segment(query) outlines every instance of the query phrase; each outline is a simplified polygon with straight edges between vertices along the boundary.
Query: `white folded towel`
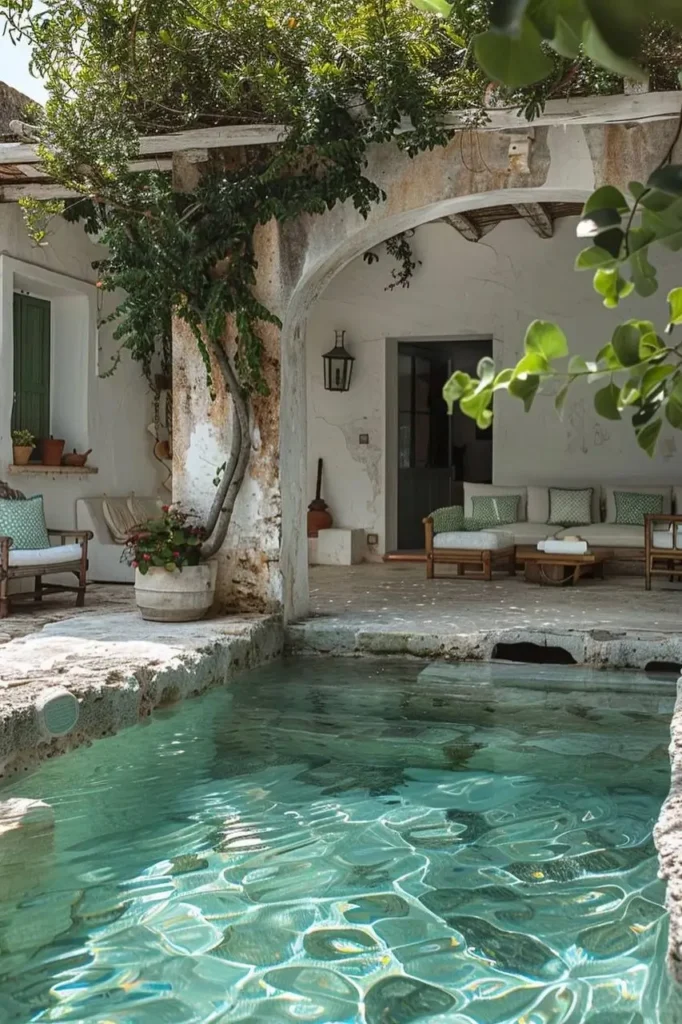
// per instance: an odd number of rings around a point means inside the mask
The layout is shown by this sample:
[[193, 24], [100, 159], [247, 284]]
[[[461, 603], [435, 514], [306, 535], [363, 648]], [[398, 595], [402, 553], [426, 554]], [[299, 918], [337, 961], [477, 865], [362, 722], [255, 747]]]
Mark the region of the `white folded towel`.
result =
[[538, 542], [538, 550], [550, 554], [585, 554], [588, 550], [588, 546], [587, 542], [582, 540], [569, 541], [559, 539], [549, 538], [546, 540]]

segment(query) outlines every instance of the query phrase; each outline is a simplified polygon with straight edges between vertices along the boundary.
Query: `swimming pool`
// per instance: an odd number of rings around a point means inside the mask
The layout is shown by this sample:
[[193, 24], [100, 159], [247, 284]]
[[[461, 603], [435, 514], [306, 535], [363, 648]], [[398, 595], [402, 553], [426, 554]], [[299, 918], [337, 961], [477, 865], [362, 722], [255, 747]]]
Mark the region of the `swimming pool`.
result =
[[664, 885], [659, 881], [651, 831], [669, 786], [667, 746], [675, 683], [622, 673], [591, 673], [563, 667], [418, 664], [392, 661], [292, 660], [253, 671], [222, 690], [159, 712], [147, 723], [52, 762], [0, 789], [0, 796], [45, 800], [55, 811], [55, 822], [3, 879], [0, 906], [0, 1020], [9, 1024], [62, 1021], [96, 1024], [274, 1024], [292, 1022], [398, 1024], [430, 1020], [453, 1024], [651, 1024], [661, 1019], [666, 998]]

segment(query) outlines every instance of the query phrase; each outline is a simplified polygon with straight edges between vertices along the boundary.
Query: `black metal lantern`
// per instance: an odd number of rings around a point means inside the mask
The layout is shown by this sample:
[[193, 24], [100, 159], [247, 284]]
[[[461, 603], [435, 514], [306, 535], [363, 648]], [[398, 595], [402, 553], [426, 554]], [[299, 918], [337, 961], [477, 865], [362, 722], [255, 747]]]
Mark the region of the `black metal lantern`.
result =
[[332, 391], [349, 391], [354, 360], [344, 347], [345, 331], [336, 331], [335, 333], [335, 344], [333, 349], [323, 355], [324, 371], [324, 389]]

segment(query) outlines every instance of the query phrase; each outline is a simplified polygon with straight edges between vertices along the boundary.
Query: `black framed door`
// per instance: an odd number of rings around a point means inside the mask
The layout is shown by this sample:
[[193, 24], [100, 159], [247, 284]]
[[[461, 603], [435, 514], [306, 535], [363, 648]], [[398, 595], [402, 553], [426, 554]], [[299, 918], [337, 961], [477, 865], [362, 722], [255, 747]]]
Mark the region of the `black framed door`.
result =
[[399, 550], [422, 550], [424, 545], [423, 518], [436, 508], [461, 503], [464, 479], [488, 483], [492, 478], [492, 429], [483, 432], [478, 430], [475, 423], [456, 408], [452, 416], [448, 416], [441, 389], [453, 371], [459, 369], [474, 374], [478, 360], [492, 352], [492, 341], [446, 341], [417, 343], [399, 342], [398, 347], [398, 491], [397, 539]]

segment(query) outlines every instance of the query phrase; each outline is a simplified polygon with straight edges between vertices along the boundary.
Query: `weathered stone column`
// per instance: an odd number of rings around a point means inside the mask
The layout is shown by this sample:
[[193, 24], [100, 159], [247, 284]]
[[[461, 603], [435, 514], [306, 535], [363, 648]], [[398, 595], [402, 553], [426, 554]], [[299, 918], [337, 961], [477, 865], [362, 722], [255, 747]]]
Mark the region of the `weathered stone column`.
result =
[[[306, 545], [304, 508], [306, 435], [305, 408], [305, 355], [302, 341], [288, 345], [285, 366], [281, 369], [280, 330], [272, 324], [261, 324], [260, 332], [263, 342], [263, 370], [270, 394], [251, 399], [251, 456], [225, 542], [218, 556], [217, 600], [224, 610], [255, 611], [282, 611], [288, 619], [305, 613], [307, 598], [307, 564], [289, 551]], [[210, 397], [205, 368], [194, 336], [185, 322], [176, 320], [173, 327], [173, 500], [206, 516], [215, 492], [214, 479], [229, 450], [231, 423], [231, 402], [218, 367], [213, 363], [214, 400]], [[274, 220], [257, 231], [255, 242], [258, 263], [257, 298], [284, 321], [290, 298], [298, 282], [301, 248], [283, 242], [281, 228]], [[228, 328], [225, 348], [233, 355], [234, 341]], [[283, 506], [286, 511], [286, 528], [282, 526]], [[281, 391], [287, 396], [281, 408]], [[280, 418], [284, 426], [280, 437]]]

